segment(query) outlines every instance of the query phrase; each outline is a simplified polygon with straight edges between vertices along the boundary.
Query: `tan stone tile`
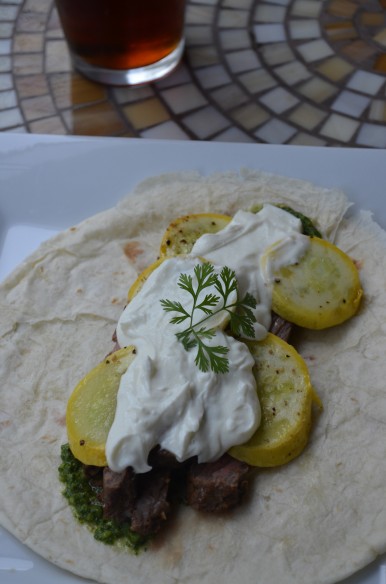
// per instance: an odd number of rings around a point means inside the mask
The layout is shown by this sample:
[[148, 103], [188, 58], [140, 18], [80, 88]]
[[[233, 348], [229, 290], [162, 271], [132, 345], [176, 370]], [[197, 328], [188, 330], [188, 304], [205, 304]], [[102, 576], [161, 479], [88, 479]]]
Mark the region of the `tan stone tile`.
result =
[[102, 86], [86, 79], [77, 73], [58, 73], [50, 76], [50, 84], [53, 96], [56, 104], [59, 109], [68, 108], [74, 106], [103, 100], [107, 99], [107, 90]]
[[144, 129], [154, 125], [162, 123], [170, 118], [169, 114], [161, 102], [156, 98], [152, 98], [145, 101], [128, 105], [123, 108], [123, 112], [132, 125], [137, 130]]
[[353, 71], [354, 67], [347, 61], [337, 56], [331, 58], [326, 60], [319, 65], [317, 69], [320, 73], [327, 77], [332, 81], [338, 81], [346, 76]]
[[47, 38], [63, 38], [64, 35], [57, 10], [54, 8], [51, 13], [49, 20], [47, 24], [46, 33]]
[[222, 87], [211, 92], [211, 96], [218, 104], [223, 111], [229, 110], [234, 108], [249, 100], [249, 96], [244, 92], [241, 89], [238, 85], [233, 84], [229, 84], [229, 85]]
[[215, 64], [219, 62], [219, 56], [215, 46], [211, 45], [211, 46], [188, 48], [187, 51], [188, 56], [193, 68]]
[[[142, 85], [144, 86], [130, 87], [117, 87], [112, 90], [112, 92], [116, 100], [120, 104], [141, 101], [147, 98], [154, 97], [154, 89], [149, 85]], [[160, 83], [157, 84], [160, 86]]]
[[159, 125], [155, 126], [143, 131], [140, 133], [141, 137], [149, 139], [159, 139], [182, 140], [190, 140], [189, 136], [182, 130], [176, 122], [170, 120]]
[[41, 73], [43, 72], [43, 54], [35, 53], [37, 54], [23, 54], [15, 55], [13, 59], [13, 70], [16, 75], [25, 75]]
[[277, 81], [264, 69], [260, 69], [239, 76], [239, 80], [247, 90], [251, 93], [257, 93], [262, 91], [267, 90], [277, 85]]
[[26, 1], [23, 7], [23, 12], [40, 12], [46, 14], [47, 14], [52, 4], [52, 0], [26, 0]]
[[49, 134], [64, 135], [68, 133], [59, 115], [47, 118], [31, 122], [29, 125], [30, 132], [37, 134]]
[[361, 40], [357, 40], [343, 47], [341, 50], [342, 53], [351, 59], [359, 63], [361, 63], [370, 57], [377, 53], [377, 49], [376, 48]]
[[295, 145], [316, 146], [324, 146], [326, 145], [326, 141], [319, 138], [315, 136], [313, 136], [304, 132], [299, 132], [294, 138], [289, 141], [289, 144]]
[[184, 113], [190, 110], [195, 109], [207, 104], [207, 100], [197, 87], [192, 83], [167, 89], [162, 92], [162, 97], [172, 111], [176, 114]]
[[211, 106], [208, 106], [197, 111], [183, 118], [183, 125], [200, 140], [210, 139], [213, 136], [231, 126], [230, 121], [221, 114], [221, 113]]
[[342, 17], [347, 17], [349, 18], [353, 16], [358, 9], [358, 5], [353, 2], [346, 0], [334, 0], [327, 4], [327, 12], [335, 16]]
[[231, 112], [231, 116], [237, 124], [241, 125], [244, 129], [249, 130], [255, 128], [266, 121], [270, 117], [267, 111], [262, 108], [256, 104], [252, 103], [249, 103]]
[[199, 26], [193, 25], [195, 26], [186, 26], [185, 31], [185, 35], [189, 46], [200, 45], [207, 45], [213, 43], [213, 33], [211, 27], [207, 26]]
[[359, 21], [360, 22], [362, 26], [382, 26], [384, 23], [384, 14], [382, 13], [367, 12], [360, 14]]
[[192, 4], [188, 4], [186, 10], [186, 17], [185, 15], [187, 25], [193, 25], [191, 24], [200, 25], [205, 25], [212, 21], [215, 14], [214, 7], [210, 6], [201, 6]]
[[43, 49], [43, 41], [44, 43], [43, 35], [39, 34], [15, 33], [13, 40], [13, 49], [14, 53], [32, 53], [41, 52]]
[[314, 128], [324, 120], [327, 114], [326, 112], [311, 105], [306, 103], [303, 103], [290, 114], [289, 119], [293, 122], [299, 125], [308, 130], [312, 130]]
[[47, 73], [67, 72], [72, 70], [72, 65], [70, 56], [66, 42], [63, 40], [49, 40], [46, 44], [46, 69]]
[[25, 98], [38, 96], [48, 94], [49, 90], [46, 78], [43, 74], [35, 74], [37, 75], [16, 76], [15, 81], [16, 87], [20, 98]]
[[321, 2], [318, 0], [295, 0], [292, 7], [292, 14], [295, 16], [299, 16], [313, 18], [318, 18], [319, 14], [322, 9]]
[[299, 45], [298, 49], [302, 56], [305, 61], [309, 63], [320, 60], [327, 57], [333, 56], [334, 52], [330, 45], [323, 39], [317, 39], [305, 43], [301, 45]]
[[24, 116], [27, 121], [35, 120], [41, 118], [50, 116], [56, 113], [56, 110], [54, 104], [50, 95], [42, 95], [44, 96], [39, 96], [25, 99], [21, 100], [21, 108], [23, 112]]
[[78, 74], [73, 74], [71, 77], [71, 93], [72, 103], [75, 105], [90, 103], [103, 100], [107, 98], [107, 92], [104, 87], [85, 78]]
[[384, 101], [382, 100], [373, 100], [370, 107], [369, 115], [369, 119], [374, 121], [385, 122], [386, 120], [386, 105]]
[[127, 129], [120, 116], [110, 104], [106, 102], [82, 107], [64, 112], [63, 113], [69, 133], [76, 135], [103, 136], [111, 136], [123, 134]]
[[16, 23], [16, 30], [19, 32], [44, 32], [45, 29], [46, 15], [45, 13], [33, 12], [22, 12], [19, 16]]
[[225, 28], [247, 28], [249, 13], [243, 10], [227, 9], [222, 8], [220, 11], [218, 18], [218, 26]]
[[384, 47], [386, 47], [386, 28], [382, 28], [373, 38], [373, 40], [380, 44]]
[[358, 38], [358, 33], [354, 26], [352, 22], [335, 22], [333, 23], [329, 23], [325, 25], [324, 29], [330, 41], [337, 41], [354, 39]]
[[352, 137], [359, 126], [359, 122], [345, 116], [338, 114], [331, 114], [323, 126], [321, 130], [321, 134], [332, 139], [335, 139], [344, 142], [349, 142]]
[[331, 84], [317, 77], [313, 77], [313, 78], [305, 83], [297, 90], [301, 93], [313, 101], [317, 103], [321, 103], [333, 95], [338, 91], [338, 88]]

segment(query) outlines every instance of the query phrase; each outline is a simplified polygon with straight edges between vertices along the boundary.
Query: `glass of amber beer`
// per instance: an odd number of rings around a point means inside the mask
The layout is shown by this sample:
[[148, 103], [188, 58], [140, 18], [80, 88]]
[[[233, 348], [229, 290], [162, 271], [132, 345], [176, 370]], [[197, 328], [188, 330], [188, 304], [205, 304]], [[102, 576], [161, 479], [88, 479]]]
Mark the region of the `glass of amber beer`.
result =
[[134, 85], [153, 81], [162, 77], [172, 70], [178, 63], [182, 55], [184, 46], [184, 22], [185, 0], [56, 0], [56, 4], [65, 36], [76, 68], [87, 77], [102, 83], [117, 85]]

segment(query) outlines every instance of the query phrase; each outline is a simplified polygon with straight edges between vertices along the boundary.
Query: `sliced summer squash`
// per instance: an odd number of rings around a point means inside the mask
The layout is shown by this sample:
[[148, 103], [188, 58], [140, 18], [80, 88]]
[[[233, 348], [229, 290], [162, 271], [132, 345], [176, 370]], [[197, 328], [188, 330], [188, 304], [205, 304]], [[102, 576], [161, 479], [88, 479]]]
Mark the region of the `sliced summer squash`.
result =
[[106, 439], [115, 415], [116, 403], [116, 398], [121, 377], [125, 372], [135, 357], [135, 351], [133, 345], [112, 353], [86, 375], [78, 384], [71, 395], [67, 405], [66, 420], [68, 437], [70, 448], [74, 456], [84, 464], [98, 466], [106, 466], [105, 447]]
[[229, 452], [234, 458], [244, 461], [253, 466], [266, 467], [273, 467], [287, 463], [299, 455], [305, 447], [308, 441], [311, 426], [312, 410], [312, 403], [316, 402], [321, 408], [321, 402], [312, 387], [307, 367], [302, 358], [293, 347], [278, 337], [269, 333], [263, 341], [253, 341], [247, 343], [256, 363], [255, 374], [258, 395], [262, 411], [262, 418], [260, 426], [252, 437], [244, 444], [232, 447]]
[[154, 262], [149, 266], [142, 271], [137, 278], [133, 283], [130, 288], [128, 292], [128, 300], [130, 301], [141, 289], [143, 285], [152, 272], [163, 262], [165, 258], [160, 258]]
[[161, 242], [160, 251], [161, 257], [171, 257], [182, 254], [188, 254], [196, 241], [200, 236], [206, 233], [215, 233], [221, 230], [231, 221], [231, 217], [226, 215], [210, 213], [204, 213], [202, 214], [191, 214], [175, 219], [167, 228]]
[[[337, 325], [351, 318], [358, 310], [363, 292], [361, 286], [357, 269], [351, 258], [333, 244], [319, 238], [312, 237], [306, 255], [296, 264], [282, 268], [274, 273], [272, 301], [272, 309], [283, 318], [300, 326], [311, 329], [323, 329]], [[275, 252], [270, 250], [261, 261], [269, 261], [270, 254]]]

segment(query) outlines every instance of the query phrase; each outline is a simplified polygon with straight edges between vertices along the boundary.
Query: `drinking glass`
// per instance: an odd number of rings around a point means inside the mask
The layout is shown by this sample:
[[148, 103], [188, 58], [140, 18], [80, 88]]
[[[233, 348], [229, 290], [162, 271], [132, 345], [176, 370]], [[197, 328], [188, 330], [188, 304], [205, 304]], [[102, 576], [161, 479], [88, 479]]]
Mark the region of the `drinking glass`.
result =
[[87, 77], [102, 83], [117, 85], [134, 85], [153, 81], [162, 77], [174, 69], [180, 61], [184, 47], [184, 22], [185, 0], [55, 0], [64, 33], [76, 68]]

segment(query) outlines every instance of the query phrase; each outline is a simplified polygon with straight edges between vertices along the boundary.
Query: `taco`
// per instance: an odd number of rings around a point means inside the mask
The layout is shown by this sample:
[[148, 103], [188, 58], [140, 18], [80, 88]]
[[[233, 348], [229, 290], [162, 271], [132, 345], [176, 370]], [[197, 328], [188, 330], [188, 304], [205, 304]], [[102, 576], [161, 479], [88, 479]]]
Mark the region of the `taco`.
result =
[[[384, 354], [385, 283], [382, 267], [386, 238], [367, 212], [347, 216], [349, 204], [343, 193], [318, 188], [303, 182], [246, 171], [238, 175], [230, 173], [203, 178], [195, 174], [166, 175], [144, 182], [115, 208], [98, 215], [48, 241], [2, 284], [0, 292], [2, 362], [0, 366], [2, 385], [0, 477], [1, 500], [0, 523], [23, 542], [54, 563], [77, 574], [103, 582], [215, 582], [219, 581], [262, 582], [335, 582], [359, 569], [386, 550], [386, 518], [384, 508], [385, 445]], [[69, 395], [77, 382], [111, 350], [111, 335], [125, 303], [128, 287], [147, 266], [156, 260], [160, 239], [171, 219], [189, 213], [214, 212], [229, 215], [265, 202], [286, 204], [316, 221], [324, 237], [332, 240], [357, 262], [366, 296], [357, 315], [342, 325], [325, 331], [301, 331], [296, 346], [307, 363], [313, 383], [325, 407], [312, 431], [308, 445], [300, 457], [283, 467], [258, 471], [248, 502], [229, 516], [203, 516], [188, 507], [181, 507], [165, 535], [151, 543], [147, 552], [137, 555], [96, 541], [85, 526], [76, 521], [62, 494], [57, 472], [61, 446], [66, 440], [64, 413]]]

